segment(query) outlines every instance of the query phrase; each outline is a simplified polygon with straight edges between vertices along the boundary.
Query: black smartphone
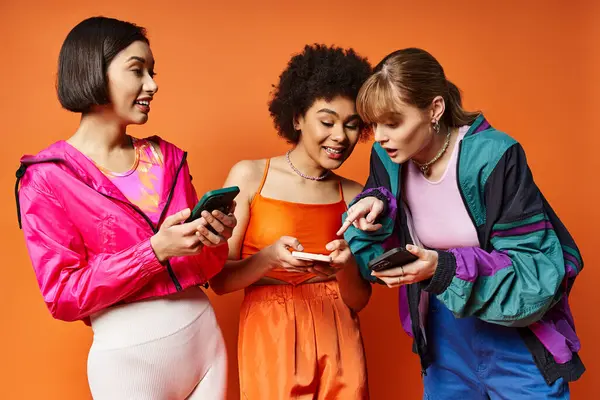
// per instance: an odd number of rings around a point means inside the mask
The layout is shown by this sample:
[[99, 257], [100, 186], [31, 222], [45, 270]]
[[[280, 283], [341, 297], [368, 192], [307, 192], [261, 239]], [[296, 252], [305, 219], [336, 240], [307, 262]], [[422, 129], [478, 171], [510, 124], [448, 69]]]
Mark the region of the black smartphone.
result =
[[369, 269], [377, 272], [393, 268], [402, 266], [415, 261], [419, 258], [418, 257], [409, 252], [405, 248], [399, 247], [390, 250], [370, 261], [368, 264]]
[[[192, 211], [190, 217], [185, 222], [191, 222], [201, 217], [202, 211], [208, 211], [209, 213], [213, 211], [218, 210], [226, 214], [228, 214], [232, 208], [234, 199], [239, 193], [239, 187], [235, 186], [210, 191], [204, 194]], [[213, 233], [218, 234], [209, 224], [206, 228]]]

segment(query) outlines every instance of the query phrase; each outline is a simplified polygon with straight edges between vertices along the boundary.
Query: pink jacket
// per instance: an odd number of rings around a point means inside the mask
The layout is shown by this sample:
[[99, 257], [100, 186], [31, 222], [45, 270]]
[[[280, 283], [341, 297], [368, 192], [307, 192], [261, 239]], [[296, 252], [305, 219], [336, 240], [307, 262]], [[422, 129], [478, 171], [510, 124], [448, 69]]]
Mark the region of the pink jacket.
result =
[[[43, 297], [51, 313], [55, 318], [67, 321], [82, 320], [88, 324], [90, 315], [117, 303], [131, 302], [151, 297], [162, 296], [204, 283], [222, 269], [228, 254], [227, 245], [204, 249], [196, 256], [171, 258], [164, 266], [157, 260], [149, 240], [159, 230], [137, 207], [130, 203], [103, 173], [85, 156], [66, 142], [60, 140], [35, 156], [23, 156], [17, 175], [17, 207], [28, 250]], [[159, 226], [166, 216], [195, 205], [197, 200], [186, 160], [187, 154], [173, 145], [157, 137], [149, 138], [159, 144], [163, 155], [165, 172], [165, 182], [160, 205], [163, 209]]]

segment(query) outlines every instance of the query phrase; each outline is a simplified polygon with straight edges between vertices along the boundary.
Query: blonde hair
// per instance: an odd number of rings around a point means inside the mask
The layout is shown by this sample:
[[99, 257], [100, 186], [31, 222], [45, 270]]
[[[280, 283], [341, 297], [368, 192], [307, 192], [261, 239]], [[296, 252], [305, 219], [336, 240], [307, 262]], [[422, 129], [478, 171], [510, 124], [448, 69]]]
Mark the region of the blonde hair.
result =
[[451, 128], [472, 124], [481, 113], [467, 111], [462, 108], [462, 100], [459, 88], [451, 82], [447, 80], [442, 67], [432, 55], [424, 50], [415, 48], [408, 48], [393, 52], [387, 56], [375, 67], [374, 72], [362, 86], [358, 94], [356, 104], [357, 110], [361, 118], [367, 123], [380, 122], [390, 115], [398, 112], [397, 106], [400, 101], [424, 109], [430, 106], [435, 96], [442, 96], [446, 105], [445, 110], [440, 122]]

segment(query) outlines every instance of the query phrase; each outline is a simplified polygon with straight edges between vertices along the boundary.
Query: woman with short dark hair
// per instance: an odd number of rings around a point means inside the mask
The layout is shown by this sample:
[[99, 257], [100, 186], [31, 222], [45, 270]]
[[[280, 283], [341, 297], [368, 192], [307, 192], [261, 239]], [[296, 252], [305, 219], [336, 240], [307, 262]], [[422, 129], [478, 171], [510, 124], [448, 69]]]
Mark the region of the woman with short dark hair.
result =
[[[53, 316], [64, 321], [82, 320], [93, 328], [94, 338], [88, 360], [88, 378], [92, 395], [96, 400], [171, 399], [223, 399], [225, 394], [226, 353], [221, 333], [208, 298], [200, 288], [223, 267], [228, 251], [227, 242], [237, 221], [233, 215], [216, 214], [185, 223], [198, 199], [190, 178], [185, 152], [158, 137], [138, 139], [127, 134], [127, 126], [144, 124], [148, 119], [151, 102], [158, 89], [154, 76], [154, 58], [144, 29], [133, 24], [109, 18], [95, 17], [83, 21], [70, 31], [60, 51], [57, 89], [60, 102], [65, 109], [82, 114], [79, 127], [68, 140], [55, 143], [35, 156], [23, 156], [17, 175], [22, 184], [17, 196], [18, 211], [29, 253], [44, 300]], [[220, 235], [209, 232], [207, 218], [211, 225]]]

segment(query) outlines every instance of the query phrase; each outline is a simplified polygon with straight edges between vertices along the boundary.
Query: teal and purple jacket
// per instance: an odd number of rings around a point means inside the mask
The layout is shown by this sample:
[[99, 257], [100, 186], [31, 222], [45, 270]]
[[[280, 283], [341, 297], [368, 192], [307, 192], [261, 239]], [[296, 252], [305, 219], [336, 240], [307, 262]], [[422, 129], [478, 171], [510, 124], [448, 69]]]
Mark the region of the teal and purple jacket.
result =
[[[435, 274], [430, 280], [404, 286], [400, 290], [400, 315], [404, 329], [414, 338], [414, 351], [420, 356], [423, 374], [432, 360], [428, 349], [424, 324], [429, 295], [435, 295], [457, 318], [474, 316], [488, 322], [517, 328], [548, 384], [559, 378], [569, 381], [577, 380], [586, 369], [578, 355], [580, 347], [567, 297], [576, 278], [583, 268], [583, 261], [574, 240], [535, 184], [522, 147], [515, 139], [493, 128], [481, 114], [472, 125], [460, 144], [457, 165], [457, 182], [466, 208], [476, 228], [480, 246], [438, 250], [439, 260]], [[370, 260], [391, 248], [416, 243], [411, 230], [410, 212], [402, 203], [402, 166], [393, 162], [377, 142], [371, 152], [370, 174], [364, 191], [353, 202], [368, 196], [375, 196], [385, 201], [386, 209], [379, 221], [384, 226], [376, 232], [364, 232], [352, 227], [344, 234], [358, 262], [364, 278], [374, 282], [367, 265]]]

